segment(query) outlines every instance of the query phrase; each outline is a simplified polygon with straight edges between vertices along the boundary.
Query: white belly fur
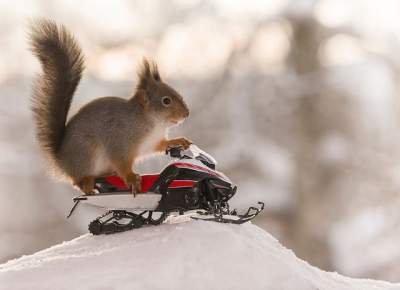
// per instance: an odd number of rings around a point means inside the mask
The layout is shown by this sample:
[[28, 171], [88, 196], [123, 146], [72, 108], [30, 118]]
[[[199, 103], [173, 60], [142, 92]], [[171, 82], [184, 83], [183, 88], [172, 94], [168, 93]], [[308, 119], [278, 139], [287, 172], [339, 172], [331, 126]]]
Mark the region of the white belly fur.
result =
[[139, 160], [141, 159], [152, 155], [155, 154], [155, 149], [160, 142], [162, 140], [166, 138], [167, 134], [167, 128], [164, 126], [156, 126], [151, 133], [147, 136], [145, 138], [139, 146], [138, 151], [138, 156]]
[[[167, 137], [168, 129], [164, 126], [156, 126], [153, 130], [142, 142], [139, 146], [138, 153], [138, 157], [137, 161], [143, 160], [145, 158], [155, 154], [154, 150], [161, 140]], [[104, 149], [98, 148], [96, 151], [94, 160], [93, 169], [93, 175], [100, 176], [106, 174], [110, 174], [113, 170], [112, 171], [113, 166], [105, 153]]]
[[97, 148], [95, 155], [93, 167], [93, 175], [96, 176], [100, 176], [105, 174], [109, 174], [111, 171], [112, 166], [110, 161], [106, 154], [105, 153], [104, 149], [100, 148]]

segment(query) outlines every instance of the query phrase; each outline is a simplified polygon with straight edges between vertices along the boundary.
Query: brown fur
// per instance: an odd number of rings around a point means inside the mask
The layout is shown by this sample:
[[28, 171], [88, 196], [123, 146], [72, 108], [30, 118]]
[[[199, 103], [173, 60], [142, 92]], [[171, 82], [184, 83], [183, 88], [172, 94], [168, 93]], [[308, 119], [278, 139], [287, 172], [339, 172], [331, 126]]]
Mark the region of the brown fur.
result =
[[31, 41], [31, 50], [43, 65], [43, 73], [36, 79], [32, 95], [32, 109], [36, 126], [37, 140], [53, 166], [55, 155], [61, 144], [65, 128], [65, 124], [68, 111], [70, 107], [73, 95], [80, 80], [84, 67], [84, 60], [81, 52], [72, 35], [68, 33], [64, 27], [58, 27], [54, 22], [45, 20], [38, 20], [32, 24], [32, 30], [30, 35]]
[[[93, 189], [95, 176], [116, 172], [131, 186], [133, 191], [140, 191], [140, 177], [132, 169], [132, 163], [144, 155], [162, 151], [171, 144], [181, 144], [186, 147], [191, 142], [184, 138], [169, 140], [165, 139], [166, 129], [188, 117], [189, 111], [182, 97], [172, 88], [162, 80], [156, 64], [145, 59], [138, 71], [139, 80], [134, 95], [129, 99], [114, 97], [98, 98], [84, 106], [66, 123], [66, 119], [73, 95], [81, 77], [84, 65], [82, 52], [72, 35], [62, 26], [57, 26], [54, 22], [47, 20], [40, 20], [33, 23], [31, 37], [32, 50], [41, 63], [43, 71], [34, 86], [32, 108], [36, 125], [38, 141], [48, 160], [57, 170], [56, 175], [66, 177], [83, 191], [89, 194]], [[169, 100], [168, 105], [164, 102], [166, 95]]]

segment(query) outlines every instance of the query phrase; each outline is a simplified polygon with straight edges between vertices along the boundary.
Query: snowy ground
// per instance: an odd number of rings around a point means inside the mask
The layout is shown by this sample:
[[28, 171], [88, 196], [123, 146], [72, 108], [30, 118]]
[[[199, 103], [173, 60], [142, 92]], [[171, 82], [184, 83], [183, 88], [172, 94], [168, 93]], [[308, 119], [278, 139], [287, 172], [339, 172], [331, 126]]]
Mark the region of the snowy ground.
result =
[[239, 226], [197, 221], [178, 224], [167, 224], [157, 227], [150, 227], [114, 235], [93, 236], [88, 234], [31, 255], [12, 260], [0, 266], [0, 289], [176, 289], [286, 289], [307, 290], [314, 289], [335, 290], [348, 289], [355, 290], [400, 289], [400, 284], [391, 284], [386, 282], [348, 278], [335, 273], [324, 272], [297, 258], [291, 251], [284, 248], [279, 242], [266, 232], [250, 223]]

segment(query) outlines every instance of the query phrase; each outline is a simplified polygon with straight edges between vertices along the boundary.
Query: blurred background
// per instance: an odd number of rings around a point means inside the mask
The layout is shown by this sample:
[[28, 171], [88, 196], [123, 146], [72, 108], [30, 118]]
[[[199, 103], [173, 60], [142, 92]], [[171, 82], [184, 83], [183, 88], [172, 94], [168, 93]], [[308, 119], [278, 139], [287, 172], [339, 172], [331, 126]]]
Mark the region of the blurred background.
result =
[[[399, 106], [400, 90], [400, 1], [334, 0], [202, 1], [198, 0], [150, 1], [76, 1], [0, 1], [0, 256], [0, 262], [39, 250], [87, 232], [87, 223], [99, 213], [88, 207], [81, 207], [70, 220], [64, 219], [72, 204], [71, 198], [78, 193], [68, 185], [59, 183], [48, 175], [36, 143], [29, 106], [30, 84], [40, 67], [28, 50], [26, 33], [28, 19], [38, 16], [46, 16], [66, 25], [77, 37], [86, 55], [87, 69], [73, 103], [71, 114], [94, 97], [110, 95], [129, 97], [135, 85], [137, 67], [143, 56], [152, 57], [158, 62], [162, 76], [184, 96], [192, 111], [187, 122], [171, 131], [173, 136], [185, 135], [218, 159], [221, 169], [238, 185], [239, 191], [232, 203], [241, 210], [261, 199], [267, 204], [266, 211], [254, 222], [278, 238], [282, 243], [311, 264], [354, 277], [377, 278], [400, 282], [400, 110]], [[139, 167], [142, 173], [159, 171], [167, 160], [161, 158], [145, 162]]]

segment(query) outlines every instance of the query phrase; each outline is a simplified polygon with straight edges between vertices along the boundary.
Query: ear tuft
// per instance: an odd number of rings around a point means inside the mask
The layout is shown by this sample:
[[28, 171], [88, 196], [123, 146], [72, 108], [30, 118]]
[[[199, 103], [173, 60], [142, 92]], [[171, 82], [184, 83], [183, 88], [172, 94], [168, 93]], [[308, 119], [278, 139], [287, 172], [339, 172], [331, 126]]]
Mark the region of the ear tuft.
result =
[[150, 70], [151, 74], [154, 79], [155, 80], [157, 81], [161, 81], [161, 77], [159, 72], [157, 64], [155, 62], [151, 62], [151, 65]]
[[156, 63], [152, 61], [149, 61], [145, 58], [144, 58], [141, 66], [138, 71], [138, 76], [139, 80], [138, 84], [138, 88], [144, 89], [148, 88], [150, 84], [154, 83], [156, 81], [161, 81], [161, 78], [159, 73], [158, 68]]

